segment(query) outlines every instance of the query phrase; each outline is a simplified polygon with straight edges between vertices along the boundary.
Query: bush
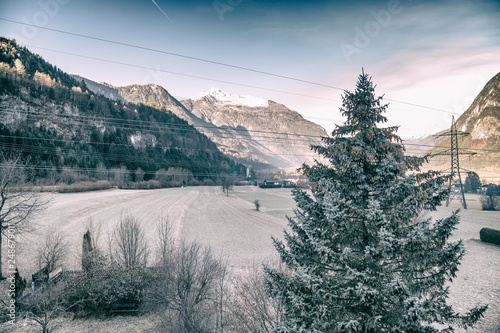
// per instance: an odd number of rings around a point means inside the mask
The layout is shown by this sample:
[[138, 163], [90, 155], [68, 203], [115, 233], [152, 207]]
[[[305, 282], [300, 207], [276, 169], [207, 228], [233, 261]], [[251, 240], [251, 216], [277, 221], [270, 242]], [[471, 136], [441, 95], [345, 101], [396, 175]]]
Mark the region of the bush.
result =
[[96, 191], [110, 189], [112, 188], [112, 184], [109, 181], [103, 180], [95, 182], [89, 181], [83, 182], [79, 182], [69, 185], [61, 185], [56, 187], [56, 191], [59, 193], [70, 193], [79, 192]]
[[[104, 254], [96, 245], [96, 240], [92, 236], [90, 229], [83, 235], [82, 250], [82, 270], [67, 274], [64, 279], [66, 283], [64, 294], [64, 300], [65, 308], [79, 315], [104, 314], [110, 314], [125, 309], [129, 311], [137, 308], [142, 298], [142, 293], [145, 286], [150, 283], [151, 271], [143, 265], [131, 265], [129, 259], [128, 264], [121, 261], [117, 261]], [[134, 226], [133, 219], [123, 220], [115, 230], [114, 236], [115, 246], [119, 251], [119, 245], [138, 239], [136, 231], [132, 230]], [[116, 236], [121, 236], [120, 231], [131, 232], [118, 242]], [[110, 253], [114, 250], [110, 247]]]
[[159, 189], [162, 187], [159, 181], [153, 180], [147, 180], [149, 181], [144, 181], [132, 183], [130, 186], [130, 189]]
[[207, 179], [203, 180], [203, 186], [215, 186], [215, 182], [211, 179]]
[[[264, 277], [264, 273], [260, 265], [255, 264], [244, 272], [233, 277], [231, 287], [231, 295], [228, 302], [228, 310], [231, 326], [228, 331], [235, 333], [258, 332], [270, 332], [274, 322], [280, 322], [283, 315], [281, 301], [270, 298], [266, 293], [266, 287]], [[288, 275], [288, 273], [285, 267], [276, 262], [270, 262], [265, 264], [271, 266]]]
[[103, 314], [105, 315], [110, 314], [123, 307], [127, 307], [131, 304], [137, 307], [140, 302], [142, 291], [145, 286], [150, 280], [150, 273], [146, 268], [140, 267], [128, 269], [109, 262], [101, 265], [95, 265], [68, 278], [64, 294], [64, 302], [69, 310], [79, 315], [85, 316], [94, 314], [99, 315]]
[[500, 245], [500, 230], [497, 230], [489, 228], [482, 228], [480, 231], [480, 237], [481, 241], [495, 244]]
[[498, 196], [494, 196], [492, 195], [490, 196], [484, 196], [480, 198], [480, 199], [482, 210], [491, 211], [499, 210], [500, 208], [500, 200]]

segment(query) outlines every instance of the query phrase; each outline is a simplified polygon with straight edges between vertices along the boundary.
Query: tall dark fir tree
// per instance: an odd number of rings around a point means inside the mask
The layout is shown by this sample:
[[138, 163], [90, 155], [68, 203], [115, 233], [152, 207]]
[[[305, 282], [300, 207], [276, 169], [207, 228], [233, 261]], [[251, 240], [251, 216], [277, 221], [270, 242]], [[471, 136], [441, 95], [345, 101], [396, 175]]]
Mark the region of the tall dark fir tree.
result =
[[401, 139], [396, 135], [397, 127], [381, 127], [388, 119], [383, 115], [388, 106], [381, 97], [376, 97], [373, 83], [367, 74], [361, 73], [354, 92], [344, 92], [341, 111], [347, 119], [342, 126], [337, 126], [330, 138], [324, 138], [324, 145], [312, 147], [328, 162], [302, 166], [302, 171], [309, 179], [312, 196], [302, 190], [293, 190], [296, 205], [295, 216], [289, 218], [290, 232], [285, 231], [284, 242], [274, 239], [274, 245], [290, 271], [286, 274], [266, 267], [266, 283], [270, 296], [282, 301], [285, 321], [275, 324], [273, 332], [453, 332], [456, 325], [471, 327], [482, 315], [487, 306], [472, 309], [466, 314], [457, 314], [447, 302], [448, 292], [446, 284], [454, 278], [464, 251], [462, 241], [450, 242], [449, 238], [459, 221], [457, 211], [447, 218], [436, 220], [421, 218], [421, 212], [435, 210], [449, 193], [441, 188], [448, 178], [433, 171], [421, 173], [419, 169], [426, 159], [405, 156]]

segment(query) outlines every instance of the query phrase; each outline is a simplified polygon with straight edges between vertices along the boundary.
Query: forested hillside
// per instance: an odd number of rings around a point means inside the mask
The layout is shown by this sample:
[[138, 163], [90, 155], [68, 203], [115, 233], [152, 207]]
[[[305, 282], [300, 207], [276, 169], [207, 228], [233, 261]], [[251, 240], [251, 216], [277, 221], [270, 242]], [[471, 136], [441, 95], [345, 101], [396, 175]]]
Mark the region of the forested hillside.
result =
[[0, 143], [4, 155], [22, 155], [35, 172], [38, 179], [60, 180], [64, 173], [69, 171], [94, 179], [109, 178], [110, 173], [120, 173], [124, 181], [147, 181], [156, 177], [184, 183], [196, 183], [210, 179], [215, 182], [221, 174], [246, 175], [246, 167], [233, 161], [221, 153], [212, 141], [166, 109], [156, 109], [150, 106], [120, 103], [92, 93], [86, 86], [23, 47], [19, 47], [14, 41], [0, 37]]

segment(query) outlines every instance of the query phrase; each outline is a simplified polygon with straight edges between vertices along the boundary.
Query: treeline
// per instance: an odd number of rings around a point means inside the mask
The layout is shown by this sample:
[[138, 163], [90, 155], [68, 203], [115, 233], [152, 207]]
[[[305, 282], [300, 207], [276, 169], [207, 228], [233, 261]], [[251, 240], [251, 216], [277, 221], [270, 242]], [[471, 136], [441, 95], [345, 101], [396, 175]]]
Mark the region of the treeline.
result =
[[6, 96], [0, 110], [0, 144], [4, 150], [29, 158], [31, 164], [36, 166], [35, 171], [38, 179], [52, 179], [57, 175], [61, 176], [64, 170], [70, 168], [82, 176], [97, 180], [99, 171], [126, 168], [129, 182], [140, 182], [154, 180], [160, 170], [176, 170], [179, 176], [189, 174], [194, 183], [209, 179], [215, 182], [219, 174], [246, 175], [246, 167], [233, 161], [221, 153], [212, 141], [184, 121], [165, 109], [157, 109], [146, 105], [124, 104], [91, 93], [86, 86], [27, 50], [16, 45], [14, 41], [1, 38], [0, 43], [0, 94]]

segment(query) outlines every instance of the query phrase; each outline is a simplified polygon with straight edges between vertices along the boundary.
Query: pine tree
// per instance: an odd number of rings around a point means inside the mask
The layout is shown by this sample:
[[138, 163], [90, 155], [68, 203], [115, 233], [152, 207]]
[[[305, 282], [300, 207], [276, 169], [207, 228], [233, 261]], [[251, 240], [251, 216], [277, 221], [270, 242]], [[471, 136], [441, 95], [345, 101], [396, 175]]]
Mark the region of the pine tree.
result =
[[265, 267], [268, 294], [282, 302], [285, 321], [275, 324], [274, 332], [453, 332], [452, 325], [471, 326], [481, 317], [487, 307], [475, 308], [465, 315], [456, 314], [446, 302], [448, 295], [446, 283], [454, 278], [464, 251], [462, 241], [453, 242], [447, 241], [459, 221], [457, 211], [445, 219], [435, 220], [421, 218], [421, 212], [434, 210], [449, 193], [441, 188], [448, 178], [432, 171], [421, 174], [419, 168], [426, 159], [404, 156], [404, 147], [396, 133], [397, 127], [379, 127], [388, 120], [383, 114], [389, 105], [382, 103], [383, 97], [376, 97], [371, 77], [364, 73], [359, 76], [355, 92], [344, 92], [341, 111], [348, 120], [341, 126], [337, 126], [330, 138], [324, 138], [324, 145], [311, 147], [329, 163], [316, 162], [313, 166], [304, 165], [301, 170], [308, 177], [312, 196], [302, 190], [294, 190], [293, 195], [297, 206], [294, 217], [289, 217], [290, 232], [285, 231], [284, 242], [274, 239], [274, 244], [282, 260], [290, 268], [287, 274]]

